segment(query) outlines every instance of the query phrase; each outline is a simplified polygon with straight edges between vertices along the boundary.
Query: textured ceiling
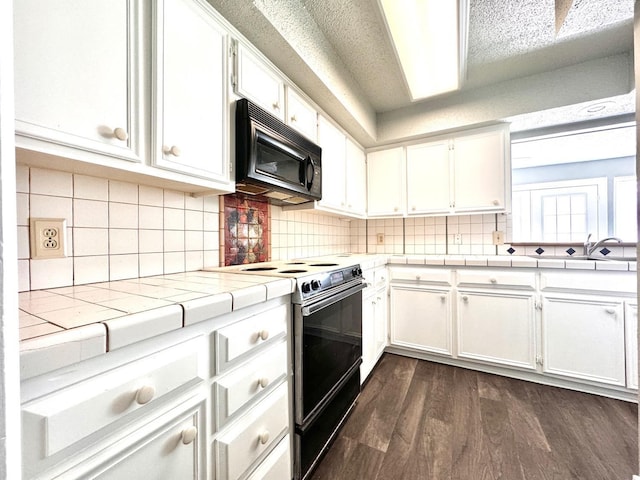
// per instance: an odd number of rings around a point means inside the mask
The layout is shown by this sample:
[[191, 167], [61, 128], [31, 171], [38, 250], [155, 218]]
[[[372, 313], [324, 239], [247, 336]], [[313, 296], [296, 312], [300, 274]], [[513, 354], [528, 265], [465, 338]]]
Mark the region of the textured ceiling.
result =
[[[362, 132], [375, 139], [376, 115], [415, 107], [410, 98], [376, 0], [207, 0], [244, 35], [315, 101], [339, 121], [355, 120]], [[555, 28], [555, 0], [469, 0], [469, 18], [467, 75], [461, 91], [418, 102], [425, 109], [444, 100], [454, 102], [457, 95], [464, 96], [465, 92], [511, 80], [552, 71], [591, 60], [633, 51], [633, 0], [558, 0], [570, 5], [558, 34]], [[612, 100], [617, 110], [626, 113], [634, 111], [633, 98], [624, 96]], [[608, 115], [607, 108], [600, 115]], [[352, 126], [351, 132], [358, 137]]]

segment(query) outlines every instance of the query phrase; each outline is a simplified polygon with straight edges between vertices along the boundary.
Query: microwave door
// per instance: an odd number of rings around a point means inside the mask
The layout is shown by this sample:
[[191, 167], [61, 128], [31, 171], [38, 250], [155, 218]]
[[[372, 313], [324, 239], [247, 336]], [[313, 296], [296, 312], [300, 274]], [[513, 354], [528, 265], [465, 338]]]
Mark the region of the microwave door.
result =
[[306, 192], [306, 158], [293, 150], [283, 143], [275, 139], [260, 132], [256, 132], [255, 170], [256, 174], [270, 177], [270, 181], [280, 185], [281, 187], [301, 192]]

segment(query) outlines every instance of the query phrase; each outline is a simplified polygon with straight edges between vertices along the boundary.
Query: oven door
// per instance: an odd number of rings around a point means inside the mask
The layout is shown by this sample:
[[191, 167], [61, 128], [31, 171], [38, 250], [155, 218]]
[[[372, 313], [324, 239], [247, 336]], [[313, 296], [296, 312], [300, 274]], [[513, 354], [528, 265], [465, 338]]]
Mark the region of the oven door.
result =
[[297, 306], [294, 320], [295, 418], [297, 425], [302, 425], [312, 420], [322, 407], [342, 385], [356, 364], [361, 363], [362, 347], [362, 291], [366, 286], [359, 281], [348, 288], [315, 302]]

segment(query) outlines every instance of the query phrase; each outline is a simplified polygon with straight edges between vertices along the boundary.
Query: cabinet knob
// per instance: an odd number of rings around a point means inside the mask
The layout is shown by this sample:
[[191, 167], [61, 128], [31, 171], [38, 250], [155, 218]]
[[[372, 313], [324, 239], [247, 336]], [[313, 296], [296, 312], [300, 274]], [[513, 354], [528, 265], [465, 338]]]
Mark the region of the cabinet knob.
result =
[[196, 427], [192, 426], [188, 428], [184, 430], [183, 430], [181, 435], [183, 444], [186, 445], [190, 444], [196, 439], [198, 431]]
[[394, 207], [394, 212], [396, 212], [400, 209], [398, 207]]
[[416, 280], [419, 281], [421, 280], [421, 276], [420, 275], [416, 275]]
[[616, 313], [616, 312], [614, 308], [606, 308], [605, 310], [607, 314], [608, 314], [612, 315]]
[[152, 400], [155, 395], [155, 388], [151, 385], [146, 385], [138, 389], [136, 396], [136, 401], [139, 405], [143, 405], [148, 403]]
[[262, 445], [264, 445], [269, 441], [270, 435], [268, 431], [263, 431], [265, 432], [260, 433], [258, 437], [259, 441]]
[[490, 283], [495, 284], [497, 283], [497, 279], [495, 278], [490, 278]]
[[440, 297], [440, 298], [443, 303], [446, 299], [446, 295], [444, 294], [443, 293]]
[[462, 295], [462, 299], [466, 304], [468, 301], [468, 296], [464, 295], [463, 297]]
[[279, 102], [274, 102], [272, 105], [273, 109], [276, 110], [280, 110], [280, 107]]
[[118, 140], [125, 141], [128, 139], [128, 134], [126, 130], [120, 127], [118, 127], [114, 129], [113, 134]]
[[266, 388], [269, 384], [270, 382], [268, 378], [267, 377], [263, 377], [258, 380], [258, 383], [261, 388]]
[[174, 145], [164, 151], [168, 154], [170, 154], [176, 157], [179, 157], [181, 154], [181, 149], [177, 146]]
[[267, 330], [261, 330], [258, 334], [259, 339], [266, 341], [269, 337], [269, 331]]
[[500, 204], [499, 200], [493, 200], [493, 202], [492, 202], [494, 206], [499, 206]]
[[292, 115], [290, 118], [290, 120], [292, 123], [297, 121], [297, 119], [295, 115]]

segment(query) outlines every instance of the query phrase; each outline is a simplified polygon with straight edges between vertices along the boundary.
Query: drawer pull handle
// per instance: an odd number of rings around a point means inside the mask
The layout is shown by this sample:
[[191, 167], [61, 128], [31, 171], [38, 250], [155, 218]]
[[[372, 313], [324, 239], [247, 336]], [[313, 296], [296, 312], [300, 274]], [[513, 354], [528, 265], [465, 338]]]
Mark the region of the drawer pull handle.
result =
[[268, 431], [263, 431], [259, 436], [259, 442], [263, 445], [264, 445], [269, 441], [270, 435]]
[[166, 148], [166, 153], [169, 154], [174, 155], [172, 156], [179, 157], [181, 154], [181, 149], [177, 146], [174, 145], [167, 149]]
[[196, 427], [192, 426], [182, 431], [182, 442], [185, 446], [186, 445], [190, 444], [196, 439], [198, 431]]
[[145, 385], [138, 390], [136, 396], [136, 401], [139, 405], [143, 405], [148, 403], [152, 400], [155, 395], [155, 388], [150, 385]]
[[490, 283], [495, 284], [497, 283], [497, 279], [495, 278], [490, 278]]
[[269, 384], [270, 382], [268, 378], [267, 377], [263, 377], [258, 380], [258, 383], [261, 388], [266, 388]]
[[261, 330], [258, 334], [258, 338], [264, 341], [266, 341], [269, 337], [269, 331], [267, 330]]
[[113, 134], [118, 140], [122, 141], [126, 141], [128, 138], [128, 134], [126, 130], [120, 127], [118, 127], [114, 129]]

